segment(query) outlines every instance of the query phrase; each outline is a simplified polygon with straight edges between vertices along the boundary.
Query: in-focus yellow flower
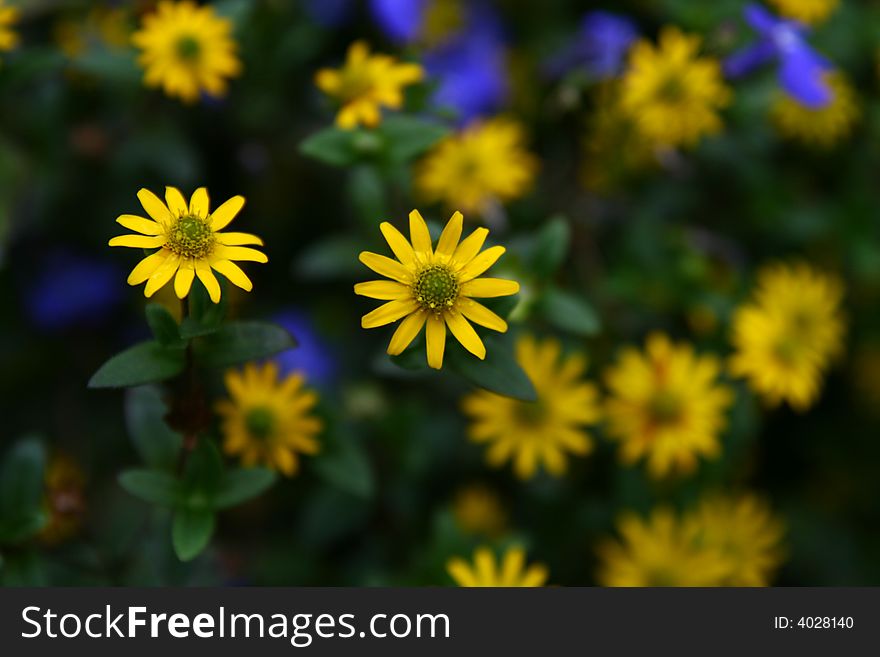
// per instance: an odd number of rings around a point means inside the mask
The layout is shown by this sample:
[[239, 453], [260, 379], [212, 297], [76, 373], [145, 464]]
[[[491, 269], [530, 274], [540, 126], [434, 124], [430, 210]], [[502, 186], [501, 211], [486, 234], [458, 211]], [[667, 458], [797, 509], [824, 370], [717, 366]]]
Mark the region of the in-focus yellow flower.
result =
[[816, 24], [825, 20], [840, 4], [840, 0], [768, 0], [768, 3], [775, 8], [780, 15], [800, 21], [807, 24]]
[[400, 63], [392, 56], [377, 54], [371, 55], [367, 43], [357, 40], [349, 48], [344, 65], [339, 69], [323, 68], [316, 73], [315, 82], [319, 89], [339, 102], [341, 106], [336, 118], [336, 124], [342, 129], [352, 129], [359, 125], [375, 128], [381, 121], [381, 108], [400, 109], [404, 101], [403, 89], [407, 86], [422, 80], [425, 75], [422, 67], [414, 63]]
[[85, 487], [86, 477], [79, 465], [68, 456], [56, 454], [48, 462], [44, 476], [45, 495], [44, 506], [48, 521], [39, 534], [39, 540], [48, 545], [55, 545], [65, 541], [75, 535], [80, 528], [86, 509]]
[[645, 456], [651, 476], [661, 477], [674, 473], [687, 474], [695, 469], [699, 456], [714, 459], [720, 452], [719, 435], [726, 423], [725, 412], [733, 400], [732, 390], [718, 381], [721, 368], [719, 361], [711, 356], [698, 355], [688, 344], [674, 345], [665, 334], [653, 334], [648, 338], [644, 354], [631, 347], [624, 350], [616, 363], [605, 372], [609, 392], [606, 407], [609, 436], [620, 442], [620, 456], [625, 463], [632, 464]]
[[497, 494], [491, 489], [483, 485], [470, 485], [459, 490], [455, 496], [453, 503], [453, 514], [459, 528], [466, 534], [479, 535], [489, 538], [494, 538], [503, 533], [507, 522], [507, 515]]
[[620, 540], [609, 539], [602, 543], [597, 550], [600, 562], [597, 577], [600, 585], [618, 587], [654, 587], [665, 586], [686, 587], [717, 586], [728, 569], [718, 550], [699, 545], [694, 539], [691, 529], [685, 526], [670, 508], [657, 508], [646, 521], [632, 513], [626, 513], [619, 518], [617, 525]]
[[19, 12], [18, 7], [8, 6], [4, 0], [0, 0], [0, 51], [8, 51], [16, 47], [19, 41], [18, 35], [12, 28], [19, 18]]
[[458, 556], [447, 561], [447, 572], [460, 587], [542, 587], [550, 574], [543, 564], [532, 564], [526, 568], [525, 551], [520, 547], [512, 547], [507, 550], [499, 565], [494, 554], [488, 547], [480, 547], [475, 551], [473, 566]]
[[523, 336], [517, 341], [516, 352], [517, 360], [530, 379], [537, 394], [537, 402], [526, 402], [513, 399], [480, 389], [464, 399], [463, 408], [472, 419], [468, 431], [471, 441], [488, 444], [487, 461], [496, 468], [511, 460], [517, 476], [524, 479], [532, 477], [541, 465], [552, 475], [559, 476], [566, 471], [568, 452], [581, 456], [591, 452], [594, 443], [584, 427], [597, 423], [600, 416], [597, 388], [582, 378], [586, 369], [586, 358], [581, 354], [574, 354], [561, 358], [561, 346], [557, 340], [549, 339], [539, 342], [530, 336]]
[[145, 71], [144, 82], [148, 87], [161, 87], [167, 95], [191, 103], [198, 99], [201, 92], [217, 97], [225, 95], [229, 79], [241, 73], [241, 64], [237, 56], [237, 45], [231, 34], [233, 26], [230, 20], [217, 16], [212, 5], [200, 6], [188, 0], [177, 2], [161, 0], [154, 12], [145, 16], [140, 30], [132, 35], [132, 43], [142, 51], [137, 61]]
[[391, 339], [387, 351], [388, 355], [397, 355], [403, 352], [425, 326], [427, 359], [429, 366], [435, 369], [442, 368], [447, 329], [471, 353], [481, 359], [485, 358], [486, 348], [468, 320], [495, 331], [506, 332], [507, 322], [474, 299], [512, 295], [519, 291], [519, 284], [514, 281], [480, 276], [493, 265], [506, 250], [501, 246], [494, 246], [480, 252], [489, 230], [479, 227], [462, 241], [463, 215], [456, 211], [444, 229], [434, 251], [428, 227], [418, 211], [414, 209], [409, 215], [411, 244], [391, 223], [383, 222], [379, 227], [397, 259], [362, 251], [359, 260], [375, 272], [390, 279], [357, 283], [354, 288], [355, 293], [366, 297], [389, 301], [361, 318], [364, 329], [383, 326], [402, 319]]
[[250, 363], [240, 372], [232, 369], [225, 374], [225, 385], [231, 399], [218, 402], [216, 409], [221, 418], [221, 427], [224, 438], [223, 449], [228, 455], [239, 456], [243, 465], [249, 467], [262, 465], [288, 476], [295, 475], [299, 466], [299, 454], [315, 454], [320, 450], [316, 437], [323, 427], [321, 420], [310, 413], [318, 400], [317, 393], [304, 387], [304, 375], [298, 371], [280, 381], [277, 364], [270, 362], [260, 366]]
[[429, 202], [442, 201], [449, 207], [459, 207], [466, 213], [483, 214], [494, 204], [507, 202], [523, 196], [532, 185], [538, 164], [536, 158], [526, 150], [524, 130], [520, 124], [508, 118], [499, 117], [483, 122], [473, 122], [459, 133], [443, 140], [416, 166], [415, 182], [419, 192]]
[[694, 146], [703, 136], [719, 133], [723, 126], [718, 112], [730, 102], [731, 91], [724, 83], [720, 64], [716, 59], [698, 56], [701, 40], [699, 36], [685, 35], [677, 27], [667, 27], [662, 30], [657, 48], [646, 40], [639, 41], [632, 49], [628, 68], [622, 79], [621, 108], [632, 120], [642, 136], [654, 145], [662, 147]]
[[785, 137], [812, 147], [825, 148], [832, 147], [850, 135], [861, 114], [859, 103], [855, 90], [840, 72], [828, 73], [825, 78], [833, 93], [833, 100], [826, 106], [819, 108], [811, 108], [802, 104], [796, 99], [780, 91], [770, 110], [773, 123], [779, 133]]
[[205, 287], [214, 303], [220, 302], [221, 289], [212, 269], [222, 274], [232, 283], [247, 291], [252, 289], [252, 282], [233, 261], [251, 261], [264, 263], [269, 260], [263, 253], [246, 245], [263, 245], [262, 239], [250, 234], [234, 232], [221, 232], [241, 210], [246, 200], [241, 196], [232, 197], [213, 211], [209, 212], [209, 197], [205, 187], [198, 188], [193, 194], [188, 205], [180, 190], [166, 186], [166, 204], [146, 188], [138, 191], [138, 198], [150, 218], [127, 214], [119, 216], [116, 221], [123, 226], [140, 234], [119, 236], [110, 240], [109, 245], [146, 249], [158, 249], [141, 261], [128, 276], [128, 283], [133, 286], [146, 282], [144, 293], [148, 298], [173, 278], [175, 292], [182, 300], [189, 292], [196, 275]]
[[784, 557], [782, 542], [784, 534], [784, 525], [772, 512], [766, 503], [752, 494], [735, 497], [709, 496], [703, 499], [696, 508], [684, 516], [685, 530], [701, 548], [716, 550], [725, 565], [725, 571], [718, 584], [728, 586], [768, 586]]
[[731, 373], [746, 378], [751, 388], [772, 406], [786, 401], [795, 410], [804, 411], [819, 397], [823, 375], [832, 361], [842, 351], [844, 328], [841, 306], [843, 291], [842, 284], [837, 278], [818, 272], [805, 263], [789, 264], [778, 263], [763, 267], [759, 272], [756, 286], [751, 300], [737, 309], [732, 320], [732, 342], [735, 352], [730, 361]]

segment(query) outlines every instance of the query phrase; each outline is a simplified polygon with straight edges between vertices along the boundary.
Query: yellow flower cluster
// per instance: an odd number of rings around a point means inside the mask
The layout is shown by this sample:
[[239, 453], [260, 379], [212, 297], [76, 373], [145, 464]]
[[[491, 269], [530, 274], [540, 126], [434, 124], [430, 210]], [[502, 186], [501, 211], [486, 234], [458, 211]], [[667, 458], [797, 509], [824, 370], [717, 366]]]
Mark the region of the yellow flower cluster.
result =
[[826, 74], [826, 80], [832, 91], [833, 99], [827, 106], [816, 108], [808, 107], [783, 92], [779, 93], [770, 110], [771, 118], [778, 132], [785, 137], [812, 147], [823, 148], [830, 148], [849, 136], [861, 113], [855, 90], [840, 72]]
[[815, 24], [820, 23], [827, 19], [837, 8], [840, 4], [840, 0], [768, 0], [769, 4], [774, 7], [779, 14], [809, 24]]
[[499, 563], [492, 551], [486, 547], [480, 547], [475, 551], [472, 565], [457, 556], [447, 563], [447, 572], [460, 587], [539, 587], [544, 585], [549, 575], [545, 566], [541, 564], [526, 565], [525, 552], [521, 547], [512, 547], [507, 550]]

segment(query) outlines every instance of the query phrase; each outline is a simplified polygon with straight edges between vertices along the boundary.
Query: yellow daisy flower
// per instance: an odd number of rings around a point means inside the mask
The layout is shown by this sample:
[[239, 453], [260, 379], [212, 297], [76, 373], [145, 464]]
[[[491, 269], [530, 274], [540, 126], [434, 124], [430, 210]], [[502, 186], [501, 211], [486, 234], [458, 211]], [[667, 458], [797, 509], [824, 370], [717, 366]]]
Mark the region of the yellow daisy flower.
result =
[[558, 341], [550, 339], [539, 342], [528, 335], [518, 339], [516, 350], [517, 360], [532, 382], [537, 394], [537, 402], [523, 402], [483, 390], [476, 391], [464, 400], [463, 409], [471, 418], [468, 437], [475, 442], [488, 443], [487, 458], [490, 465], [498, 467], [511, 460], [516, 474], [523, 479], [532, 478], [541, 464], [552, 475], [559, 476], [565, 472], [567, 465], [567, 452], [582, 456], [592, 451], [593, 442], [585, 427], [596, 423], [600, 416], [597, 388], [582, 380], [586, 367], [586, 358], [580, 353], [561, 358], [561, 347]]
[[299, 466], [299, 454], [316, 454], [320, 448], [315, 436], [323, 429], [322, 421], [310, 414], [318, 399], [317, 393], [304, 387], [304, 374], [297, 372], [280, 381], [277, 364], [270, 362], [260, 366], [250, 363], [240, 372], [232, 369], [225, 374], [225, 385], [231, 399], [218, 402], [216, 409], [221, 418], [221, 429], [224, 437], [223, 451], [231, 456], [239, 456], [243, 465], [249, 467], [262, 465], [288, 476], [295, 475]]
[[661, 477], [674, 473], [688, 474], [695, 469], [699, 457], [716, 458], [720, 452], [719, 434], [726, 424], [725, 412], [733, 400], [732, 390], [717, 381], [722, 367], [715, 357], [697, 355], [688, 344], [674, 345], [666, 335], [654, 334], [648, 338], [644, 353], [628, 347], [620, 356], [617, 363], [605, 372], [609, 395], [605, 405], [609, 436], [620, 442], [620, 458], [629, 465], [644, 457], [651, 476]]
[[17, 33], [11, 27], [18, 21], [19, 15], [18, 7], [8, 6], [4, 0], [0, 0], [0, 51], [8, 51], [14, 48], [18, 44], [19, 40]]
[[339, 101], [341, 107], [336, 118], [336, 124], [342, 129], [352, 129], [359, 125], [375, 128], [381, 121], [381, 108], [400, 109], [404, 100], [403, 89], [407, 86], [422, 80], [424, 76], [423, 67], [413, 63], [398, 63], [394, 57], [380, 54], [371, 55], [367, 44], [361, 40], [350, 45], [344, 66], [338, 70], [326, 68], [319, 70], [315, 77], [315, 83], [323, 92]]
[[822, 378], [831, 362], [843, 349], [844, 323], [841, 307], [843, 287], [837, 278], [820, 273], [803, 263], [790, 265], [779, 263], [762, 268], [758, 274], [757, 284], [751, 300], [737, 309], [732, 320], [732, 342], [735, 352], [729, 362], [733, 375], [746, 378], [750, 386], [771, 406], [786, 401], [794, 410], [805, 411], [819, 396]]
[[800, 21], [807, 24], [816, 24], [825, 20], [840, 5], [840, 0], [768, 0], [768, 3], [775, 8], [778, 13], [783, 16]]
[[458, 556], [447, 561], [447, 572], [460, 587], [542, 587], [550, 574], [543, 564], [532, 564], [526, 568], [525, 551], [520, 547], [512, 547], [507, 550], [500, 564], [491, 550], [485, 546], [475, 550], [473, 566]]
[[770, 110], [771, 118], [775, 127], [782, 136], [799, 142], [811, 147], [830, 148], [849, 136], [861, 113], [856, 92], [844, 76], [838, 72], [826, 74], [825, 78], [833, 93], [833, 100], [824, 107], [816, 109], [805, 106], [796, 99], [780, 91]]
[[483, 485], [470, 485], [459, 490], [455, 496], [453, 503], [453, 515], [459, 528], [466, 534], [481, 535], [490, 538], [496, 537], [503, 533], [507, 522], [507, 515], [497, 494], [491, 489]]
[[662, 30], [657, 48], [646, 40], [639, 41], [632, 49], [628, 68], [622, 79], [621, 108], [632, 120], [643, 137], [655, 145], [665, 147], [693, 146], [704, 136], [719, 133], [723, 126], [718, 111], [730, 103], [731, 91], [724, 83], [720, 64], [716, 59], [698, 56], [701, 40], [698, 36], [683, 34], [677, 27], [667, 27]]
[[471, 353], [481, 359], [485, 359], [486, 352], [484, 344], [468, 320], [495, 331], [506, 332], [508, 323], [474, 299], [513, 295], [519, 291], [519, 283], [510, 280], [479, 277], [494, 264], [505, 251], [504, 247], [496, 246], [480, 251], [489, 232], [484, 228], [475, 229], [466, 239], [459, 242], [463, 226], [463, 215], [456, 211], [442, 232], [435, 250], [425, 221], [416, 209], [409, 214], [411, 244], [391, 223], [383, 222], [379, 227], [397, 259], [362, 251], [359, 260], [375, 272], [392, 280], [379, 280], [355, 284], [354, 292], [365, 297], [389, 301], [361, 318], [364, 329], [379, 327], [403, 319], [393, 335], [387, 350], [388, 355], [398, 355], [404, 351], [424, 326], [428, 365], [436, 370], [442, 367], [446, 338], [446, 328]]
[[174, 289], [179, 299], [186, 297], [196, 275], [206, 288], [212, 301], [218, 304], [221, 296], [221, 289], [212, 269], [222, 274], [232, 283], [247, 291], [252, 289], [251, 281], [233, 260], [265, 263], [269, 260], [263, 253], [246, 245], [263, 245], [262, 239], [250, 234], [234, 232], [219, 232], [229, 224], [241, 210], [245, 202], [244, 196], [234, 196], [210, 213], [208, 192], [203, 186], [194, 192], [188, 205], [179, 190], [173, 187], [166, 187], [165, 203], [147, 189], [141, 189], [137, 195], [149, 218], [127, 214], [119, 216], [116, 221], [123, 226], [140, 234], [118, 236], [110, 240], [109, 245], [156, 250], [140, 262], [129, 275], [128, 283], [133, 286], [146, 282], [144, 293], [147, 298], [174, 278]]
[[686, 533], [691, 534], [697, 545], [717, 551], [727, 566], [719, 584], [729, 586], [768, 586], [774, 573], [782, 563], [784, 555], [781, 545], [784, 534], [784, 525], [772, 512], [765, 502], [752, 495], [745, 495], [734, 498], [717, 496], [705, 497], [694, 510], [685, 516]]
[[417, 189], [428, 202], [442, 201], [449, 207], [458, 206], [466, 213], [484, 214], [494, 203], [504, 203], [523, 196], [532, 185], [538, 165], [536, 158], [526, 150], [524, 130], [520, 124], [510, 119], [500, 117], [482, 122], [474, 122], [460, 132], [441, 141], [415, 168], [415, 182]]
[[727, 567], [717, 550], [700, 546], [693, 540], [692, 532], [682, 523], [671, 509], [661, 508], [655, 510], [646, 521], [631, 512], [623, 515], [618, 519], [617, 527], [620, 540], [609, 539], [601, 543], [597, 551], [600, 561], [597, 577], [599, 585], [613, 587], [657, 587], [661, 586], [694, 587], [717, 585], [725, 573]]
[[230, 20], [216, 16], [213, 6], [199, 6], [188, 0], [173, 2], [162, 0], [154, 11], [144, 17], [141, 29], [132, 35], [132, 43], [142, 52], [137, 61], [145, 71], [144, 82], [148, 87], [161, 87], [168, 96], [177, 97], [188, 103], [196, 101], [202, 91], [212, 96], [224, 96], [227, 90], [228, 79], [239, 74], [242, 67], [236, 53], [237, 45], [231, 34], [233, 26]]

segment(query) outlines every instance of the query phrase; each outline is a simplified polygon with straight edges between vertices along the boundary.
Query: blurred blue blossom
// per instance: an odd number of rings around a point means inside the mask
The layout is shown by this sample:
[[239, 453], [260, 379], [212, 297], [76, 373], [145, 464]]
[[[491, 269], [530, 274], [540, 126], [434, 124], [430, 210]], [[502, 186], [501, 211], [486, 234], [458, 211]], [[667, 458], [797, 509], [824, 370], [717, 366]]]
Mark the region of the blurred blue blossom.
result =
[[411, 42], [418, 38], [422, 30], [426, 10], [431, 0], [370, 0], [370, 10], [374, 19], [388, 38], [395, 42], [404, 43]]
[[318, 335], [313, 322], [308, 315], [298, 310], [290, 309], [276, 316], [274, 320], [295, 336], [298, 344], [296, 348], [286, 351], [275, 357], [282, 374], [298, 371], [304, 372], [308, 383], [319, 386], [329, 384], [333, 379], [336, 369], [336, 363], [329, 348]]
[[607, 79], [615, 77], [622, 72], [629, 49], [638, 37], [639, 33], [635, 23], [626, 17], [612, 12], [602, 11], [594, 11], [584, 15], [577, 38], [573, 44], [550, 62], [549, 71], [554, 76], [562, 75], [569, 70], [582, 67], [590, 74], [599, 79]]
[[38, 328], [45, 331], [62, 330], [78, 325], [94, 325], [99, 323], [111, 313], [122, 299], [126, 291], [124, 276], [113, 263], [64, 251], [57, 251], [49, 254], [38, 269], [39, 273], [27, 286], [24, 303], [29, 320]]
[[818, 109], [828, 105], [833, 99], [832, 91], [824, 79], [824, 74], [832, 68], [830, 62], [812, 48], [806, 41], [807, 27], [799, 22], [778, 18], [759, 5], [751, 4], [744, 11], [745, 20], [759, 35], [759, 41], [735, 53], [724, 62], [725, 75], [733, 79], [746, 75], [759, 67], [774, 61], [779, 65], [779, 81], [784, 91], [807, 107]]

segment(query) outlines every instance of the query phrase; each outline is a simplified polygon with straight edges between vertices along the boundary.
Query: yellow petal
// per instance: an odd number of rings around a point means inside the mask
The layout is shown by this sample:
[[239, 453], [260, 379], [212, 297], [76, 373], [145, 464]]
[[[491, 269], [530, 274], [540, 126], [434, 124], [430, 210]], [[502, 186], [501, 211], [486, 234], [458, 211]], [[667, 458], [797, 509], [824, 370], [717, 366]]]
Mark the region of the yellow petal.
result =
[[485, 346], [479, 336], [467, 320], [459, 313], [448, 312], [444, 314], [446, 323], [453, 335], [468, 351], [482, 360], [485, 358], [486, 352]]
[[362, 316], [362, 328], [368, 329], [385, 325], [393, 322], [417, 310], [419, 305], [412, 299], [398, 299], [384, 304], [366, 315]]
[[435, 369], [441, 369], [442, 365], [445, 348], [445, 339], [446, 335], [445, 324], [443, 318], [438, 316], [434, 313], [429, 313], [426, 326], [426, 343], [427, 359], [429, 366]]
[[211, 269], [210, 265], [204, 260], [195, 260], [195, 270], [196, 274], [208, 292], [210, 298], [213, 303], [219, 303], [221, 296], [221, 289], [219, 284]]
[[519, 577], [525, 565], [525, 553], [523, 549], [518, 547], [509, 548], [504, 556], [499, 575], [499, 585], [509, 587], [518, 585]]
[[506, 332], [508, 327], [506, 322], [496, 314], [478, 302], [472, 300], [468, 300], [459, 304], [458, 308], [463, 315], [470, 320], [479, 325], [500, 332]]
[[209, 217], [209, 196], [206, 187], [199, 187], [191, 196], [189, 207], [189, 213], [194, 216], [205, 218]]
[[139, 285], [148, 279], [162, 264], [171, 253], [170, 251], [162, 249], [142, 259], [129, 275], [127, 281], [129, 285]]
[[404, 351], [418, 334], [424, 325], [428, 315], [427, 311], [420, 310], [407, 316], [400, 324], [394, 333], [387, 349], [388, 355], [398, 355]]
[[188, 206], [183, 195], [181, 193], [177, 188], [171, 186], [167, 186], [165, 196], [166, 202], [169, 209], [174, 217], [184, 216], [188, 214]]
[[213, 255], [218, 259], [249, 261], [263, 263], [268, 262], [268, 257], [263, 253], [257, 250], [247, 247], [219, 245], [215, 249]]
[[228, 280], [235, 285], [246, 291], [252, 291], [253, 285], [248, 277], [240, 267], [231, 261], [221, 259], [211, 261], [211, 266]]
[[477, 587], [478, 583], [474, 574], [467, 562], [460, 558], [453, 558], [448, 561], [447, 566], [447, 572], [460, 587]]
[[453, 255], [453, 261], [460, 266], [464, 266], [475, 257], [482, 247], [489, 233], [486, 228], [479, 228], [474, 231], [458, 245]]
[[164, 233], [164, 227], [155, 221], [135, 215], [125, 214], [117, 217], [116, 222], [126, 228], [145, 235], [156, 236]]
[[377, 273], [402, 283], [409, 283], [412, 279], [412, 275], [409, 270], [400, 263], [385, 256], [368, 252], [362, 252], [359, 256], [359, 260], [365, 265]]
[[433, 255], [430, 233], [426, 223], [419, 212], [414, 209], [409, 215], [411, 243], [414, 250], [424, 263]]
[[242, 196], [238, 195], [231, 198], [222, 204], [210, 215], [211, 219], [211, 227], [215, 232], [221, 230], [225, 227], [234, 219], [244, 206], [246, 199]]
[[159, 267], [154, 272], [147, 281], [144, 291], [145, 297], [150, 297], [167, 283], [178, 269], [180, 262], [180, 258], [177, 254], [170, 253]]
[[521, 587], [540, 587], [544, 585], [550, 575], [547, 568], [542, 565], [535, 564], [529, 567], [521, 579], [520, 584]]
[[175, 277], [174, 285], [175, 293], [180, 300], [186, 297], [189, 292], [195, 275], [194, 266], [192, 260], [182, 261]]
[[112, 247], [117, 246], [139, 248], [152, 248], [161, 247], [165, 242], [164, 236], [128, 235], [113, 237], [108, 244]]
[[374, 299], [387, 300], [400, 299], [411, 295], [411, 289], [407, 286], [395, 281], [383, 280], [378, 280], [359, 283], [354, 286], [354, 290], [356, 294]]
[[487, 249], [475, 257], [469, 262], [463, 266], [459, 273], [460, 280], [463, 282], [473, 279], [479, 276], [492, 266], [506, 250], [503, 246], [495, 246]]
[[388, 222], [384, 222], [380, 225], [380, 229], [397, 259], [405, 266], [413, 266], [415, 259], [415, 254], [412, 247], [400, 231]]
[[462, 284], [461, 289], [461, 295], [468, 297], [489, 298], [511, 295], [515, 294], [519, 292], [520, 286], [518, 282], [504, 279], [490, 278], [478, 278]]
[[455, 212], [442, 232], [437, 245], [436, 254], [445, 257], [452, 257], [458, 245], [461, 236], [463, 224], [463, 215], [459, 212]]
[[232, 246], [254, 245], [263, 246], [264, 244], [262, 239], [254, 235], [240, 232], [228, 232], [224, 233], [216, 233], [215, 236], [218, 242], [223, 245]]
[[475, 551], [474, 558], [474, 564], [478, 579], [480, 580], [482, 586], [492, 586], [497, 584], [497, 580], [495, 560], [491, 551], [487, 548], [479, 548]]
[[165, 225], [173, 218], [164, 203], [152, 192], [144, 188], [138, 191], [137, 196], [143, 207], [150, 217], [159, 223]]

